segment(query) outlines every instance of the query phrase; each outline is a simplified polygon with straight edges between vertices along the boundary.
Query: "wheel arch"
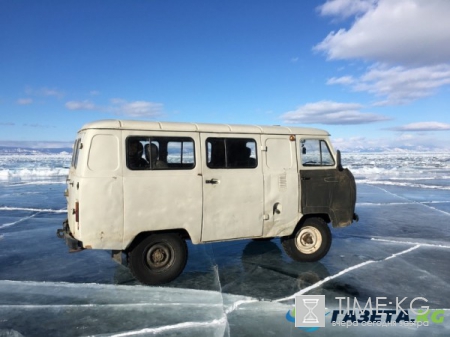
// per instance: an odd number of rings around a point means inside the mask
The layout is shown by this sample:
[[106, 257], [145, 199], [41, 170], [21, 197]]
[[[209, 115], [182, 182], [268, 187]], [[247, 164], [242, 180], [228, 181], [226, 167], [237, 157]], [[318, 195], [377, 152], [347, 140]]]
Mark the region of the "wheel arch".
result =
[[179, 229], [175, 229], [156, 231], [148, 231], [142, 232], [136, 235], [130, 242], [123, 251], [126, 252], [126, 253], [130, 251], [143, 240], [149, 236], [155, 234], [176, 234], [180, 235], [181, 238], [185, 240], [191, 240], [191, 238], [189, 234], [186, 229], [181, 228]]
[[326, 213], [319, 213], [315, 214], [305, 214], [298, 222], [296, 226], [291, 234], [295, 233], [304, 223], [307, 220], [311, 218], [320, 218], [326, 222], [328, 225], [331, 221], [331, 220], [330, 216]]

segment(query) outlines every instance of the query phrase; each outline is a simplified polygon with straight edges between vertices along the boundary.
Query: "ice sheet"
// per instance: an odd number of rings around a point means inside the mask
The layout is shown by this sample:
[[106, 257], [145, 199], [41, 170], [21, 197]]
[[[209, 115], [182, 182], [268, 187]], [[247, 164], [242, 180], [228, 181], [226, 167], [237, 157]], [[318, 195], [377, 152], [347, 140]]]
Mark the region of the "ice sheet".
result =
[[[369, 297], [426, 297], [430, 308], [450, 309], [450, 254], [450, 191], [403, 184], [385, 184], [386, 176], [373, 177], [361, 166], [359, 173], [366, 176], [359, 178], [357, 208], [361, 221], [346, 228], [332, 229], [333, 243], [327, 256], [317, 263], [297, 263], [286, 256], [278, 239], [267, 242], [247, 240], [200, 245], [188, 244], [189, 260], [185, 270], [178, 279], [162, 287], [146, 287], [139, 284], [125, 266], [113, 263], [108, 252], [91, 250], [69, 255], [63, 241], [54, 236], [65, 217], [63, 191], [65, 187], [60, 181], [26, 181], [0, 182], [0, 336], [273, 336], [362, 336], [397, 336], [450, 335], [450, 310], [445, 311], [444, 323], [417, 328], [405, 327], [339, 327], [330, 325], [310, 333], [295, 327], [285, 316], [293, 309], [295, 294], [318, 294], [326, 296], [328, 311], [337, 307], [336, 297], [354, 297], [363, 302]], [[421, 183], [432, 185], [437, 182], [424, 179]], [[397, 178], [406, 178], [401, 172]]]

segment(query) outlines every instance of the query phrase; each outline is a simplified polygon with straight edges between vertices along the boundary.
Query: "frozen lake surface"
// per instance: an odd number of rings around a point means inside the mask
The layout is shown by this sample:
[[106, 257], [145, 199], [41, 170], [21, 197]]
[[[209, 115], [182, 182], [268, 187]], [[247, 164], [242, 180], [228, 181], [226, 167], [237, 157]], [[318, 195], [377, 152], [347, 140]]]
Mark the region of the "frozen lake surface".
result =
[[[332, 229], [333, 243], [327, 256], [318, 263], [301, 263], [292, 261], [284, 252], [278, 239], [267, 241], [246, 240], [200, 245], [188, 244], [189, 256], [186, 268], [178, 279], [163, 287], [141, 286], [133, 277], [127, 268], [112, 261], [108, 251], [91, 251], [69, 254], [66, 245], [54, 234], [65, 218], [65, 178], [70, 157], [64, 154], [36, 155], [7, 154], [0, 156], [0, 336], [306, 336], [377, 336], [381, 334], [396, 336], [450, 335], [450, 154], [343, 154], [344, 161], [357, 178], [358, 198], [356, 207], [361, 221], [343, 229]], [[285, 317], [294, 307], [295, 295], [326, 295], [327, 310], [332, 311], [338, 307], [337, 297], [356, 298], [363, 306], [368, 298], [385, 297], [390, 300], [423, 297], [431, 309], [444, 309], [444, 321], [419, 327], [413, 326], [333, 326], [328, 318], [326, 326], [310, 333], [298, 328]]]

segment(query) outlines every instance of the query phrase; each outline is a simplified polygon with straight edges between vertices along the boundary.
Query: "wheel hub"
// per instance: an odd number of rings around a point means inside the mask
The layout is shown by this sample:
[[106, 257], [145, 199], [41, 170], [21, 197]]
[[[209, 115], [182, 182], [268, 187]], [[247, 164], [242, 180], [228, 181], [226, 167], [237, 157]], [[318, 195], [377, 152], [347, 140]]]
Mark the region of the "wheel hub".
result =
[[171, 258], [171, 254], [170, 250], [166, 245], [162, 244], [154, 244], [148, 251], [146, 258], [147, 264], [148, 264], [150, 268], [161, 268], [166, 266], [170, 262]]
[[322, 237], [320, 232], [317, 228], [310, 226], [306, 226], [301, 228], [296, 237], [295, 244], [298, 250], [302, 253], [307, 254], [311, 254], [317, 251], [320, 247], [322, 243]]
[[300, 239], [304, 245], [309, 245], [313, 244], [313, 238], [310, 233], [305, 233], [305, 235], [304, 233]]
[[154, 252], [153, 251], [152, 257], [152, 261], [156, 263], [161, 263], [163, 260], [165, 255], [163, 250], [162, 250], [159, 249]]

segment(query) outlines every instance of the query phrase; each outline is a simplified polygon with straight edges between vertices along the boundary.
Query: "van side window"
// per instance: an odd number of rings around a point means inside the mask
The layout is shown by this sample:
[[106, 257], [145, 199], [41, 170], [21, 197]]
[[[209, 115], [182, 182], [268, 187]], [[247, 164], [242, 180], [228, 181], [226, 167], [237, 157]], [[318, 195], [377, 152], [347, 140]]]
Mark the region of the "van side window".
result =
[[314, 139], [303, 139], [300, 141], [301, 149], [301, 157], [303, 166], [333, 166], [335, 162], [326, 142], [324, 140]]
[[136, 137], [129, 137], [126, 142], [126, 157], [127, 167], [132, 170], [141, 170], [150, 169], [149, 163], [144, 157], [144, 145], [146, 141], [148, 144], [148, 138]]
[[126, 144], [127, 167], [132, 170], [169, 170], [192, 169], [195, 167], [195, 159], [194, 142], [192, 138], [184, 137], [134, 137], [127, 137]]
[[181, 167], [183, 167], [183, 163], [186, 168], [193, 168], [195, 163], [194, 152], [194, 144], [193, 140], [186, 139], [188, 140], [172, 140], [167, 143], [167, 162], [171, 164], [176, 164]]
[[72, 165], [75, 169], [77, 168], [78, 158], [80, 148], [80, 144], [81, 140], [80, 138], [76, 140], [75, 141], [73, 149], [72, 164]]
[[74, 167], [75, 156], [77, 149], [77, 145], [78, 139], [76, 139], [73, 146], [72, 157], [71, 162], [71, 166]]
[[207, 158], [207, 166], [210, 168], [257, 168], [256, 142], [254, 139], [244, 138], [209, 138], [206, 140]]

